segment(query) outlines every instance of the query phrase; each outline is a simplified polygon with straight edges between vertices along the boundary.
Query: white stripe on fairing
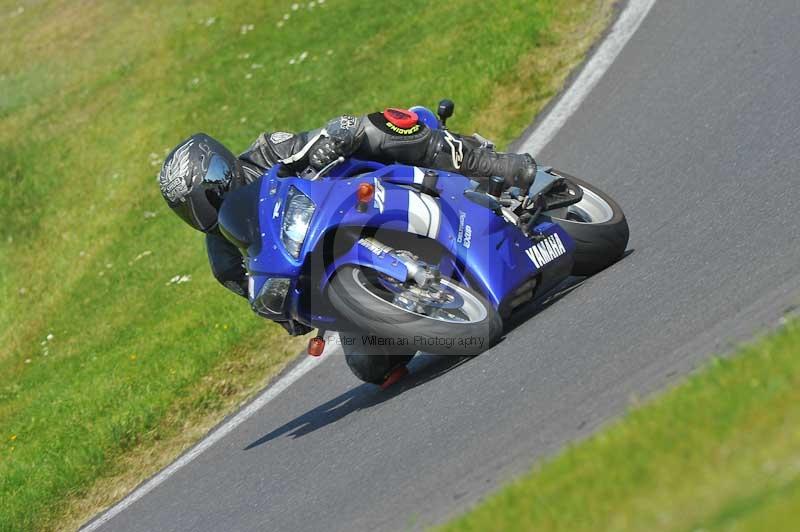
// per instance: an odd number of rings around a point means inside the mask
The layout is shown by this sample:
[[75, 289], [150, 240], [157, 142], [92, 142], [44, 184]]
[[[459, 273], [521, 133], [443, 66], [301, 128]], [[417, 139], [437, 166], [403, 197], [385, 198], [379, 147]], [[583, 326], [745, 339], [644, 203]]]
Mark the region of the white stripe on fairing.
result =
[[424, 176], [424, 172], [418, 167], [414, 167], [413, 171], [414, 181], [415, 184], [421, 184], [423, 181]]
[[535, 156], [552, 140], [570, 116], [574, 114], [591, 91], [600, 80], [636, 31], [654, 4], [656, 0], [629, 0], [626, 6], [608, 34], [586, 64], [576, 79], [564, 93], [562, 97], [539, 124], [520, 144], [517, 151], [521, 153], [529, 153]]
[[[655, 0], [629, 0], [610, 33], [605, 38], [573, 84], [565, 91], [560, 101], [521, 144], [520, 151], [537, 153], [551, 140], [605, 72], [647, 15]], [[82, 529], [90, 532], [96, 530], [161, 484], [215, 443], [223, 438], [248, 419], [314, 367], [327, 357], [323, 356], [316, 358], [307, 358], [267, 389], [250, 404], [199, 442], [196, 446], [88, 524]]]
[[419, 194], [409, 190], [408, 197], [408, 209], [407, 213], [408, 223], [408, 232], [411, 233], [427, 236], [430, 227], [431, 215], [428, 208], [421, 198]]
[[428, 208], [430, 215], [430, 224], [427, 232], [427, 236], [434, 239], [438, 237], [439, 230], [440, 228], [441, 212], [438, 204], [434, 198], [426, 194], [419, 195]]

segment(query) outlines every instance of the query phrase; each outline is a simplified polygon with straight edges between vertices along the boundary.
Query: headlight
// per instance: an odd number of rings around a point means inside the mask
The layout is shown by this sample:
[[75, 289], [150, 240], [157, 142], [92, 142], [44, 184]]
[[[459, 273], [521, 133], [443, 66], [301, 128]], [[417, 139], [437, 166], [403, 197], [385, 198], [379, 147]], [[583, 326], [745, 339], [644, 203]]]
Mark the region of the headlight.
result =
[[310, 221], [315, 210], [315, 206], [311, 199], [296, 188], [292, 186], [287, 194], [286, 205], [284, 212], [282, 223], [281, 238], [284, 245], [287, 250], [295, 259], [299, 258], [301, 248], [309, 228]]
[[283, 313], [286, 298], [290, 285], [290, 279], [286, 278], [271, 278], [266, 281], [259, 292], [258, 296], [252, 301], [251, 306], [256, 313], [269, 317]]

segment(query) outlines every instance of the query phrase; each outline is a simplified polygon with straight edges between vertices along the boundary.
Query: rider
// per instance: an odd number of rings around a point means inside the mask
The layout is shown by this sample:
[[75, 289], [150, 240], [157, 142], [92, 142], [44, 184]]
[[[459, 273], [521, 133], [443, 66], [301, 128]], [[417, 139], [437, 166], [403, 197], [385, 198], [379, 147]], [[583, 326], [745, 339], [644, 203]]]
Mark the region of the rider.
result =
[[[467, 137], [442, 129], [433, 129], [426, 126], [413, 111], [390, 108], [360, 117], [345, 115], [332, 119], [322, 128], [299, 133], [278, 132], [264, 133], [238, 158], [219, 142], [203, 133], [193, 135], [178, 145], [166, 158], [158, 179], [162, 194], [170, 207], [192, 227], [206, 234], [206, 245], [212, 272], [218, 281], [236, 294], [247, 297], [247, 275], [239, 249], [220, 234], [217, 222], [218, 211], [227, 192], [251, 183], [271, 167], [281, 162], [289, 173], [301, 171], [310, 166], [318, 171], [341, 156], [390, 163], [395, 162], [455, 172], [478, 180], [501, 176], [508, 187], [515, 186], [525, 191], [530, 185], [536, 172], [536, 163], [529, 154], [498, 153], [479, 136]], [[281, 324], [292, 334], [300, 334], [308, 330], [298, 324]]]

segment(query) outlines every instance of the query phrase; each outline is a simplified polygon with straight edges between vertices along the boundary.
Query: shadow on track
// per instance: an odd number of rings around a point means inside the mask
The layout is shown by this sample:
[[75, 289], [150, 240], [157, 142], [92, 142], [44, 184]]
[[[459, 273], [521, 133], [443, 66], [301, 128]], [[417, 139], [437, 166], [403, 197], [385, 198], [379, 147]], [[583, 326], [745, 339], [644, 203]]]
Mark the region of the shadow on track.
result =
[[[385, 391], [372, 384], [364, 383], [320, 405], [247, 445], [243, 450], [249, 450], [262, 445], [284, 435], [294, 438], [298, 438], [335, 422], [353, 412], [369, 408], [434, 379], [469, 361], [474, 357], [443, 356], [421, 353], [414, 358], [409, 365], [409, 375]], [[546, 294], [517, 310], [505, 323], [504, 333], [507, 333], [546, 309], [581, 285], [588, 278], [582, 277], [569, 277]], [[625, 256], [631, 254], [633, 250], [626, 252]]]
[[243, 450], [249, 450], [264, 444], [283, 435], [298, 438], [337, 421], [350, 413], [372, 407], [429, 381], [469, 361], [471, 357], [443, 356], [421, 353], [414, 358], [409, 365], [410, 374], [387, 390], [382, 390], [376, 385], [364, 383], [320, 405], [247, 445]]
[[580, 286], [588, 278], [584, 277], [571, 277], [566, 279], [542, 296], [516, 309], [512, 315], [504, 321], [504, 335], [531, 319]]
[[[292, 438], [298, 438], [331, 424], [351, 413], [377, 405], [436, 378], [471, 360], [473, 357], [446, 356], [421, 353], [414, 358], [409, 365], [409, 375], [385, 391], [374, 384], [363, 383], [318, 406], [247, 445], [243, 450], [249, 450], [269, 442], [281, 436], [287, 435]], [[512, 318], [507, 320], [506, 333], [528, 320], [554, 303], [580, 285], [584, 279], [570, 277], [547, 294], [518, 310]]]
[[[508, 333], [517, 327], [526, 322], [558, 301], [579, 287], [592, 277], [580, 277], [570, 276], [543, 295], [515, 310], [512, 316], [504, 321], [504, 334]], [[623, 260], [635, 252], [635, 249], [627, 249], [619, 261]], [[594, 275], [601, 275], [601, 272]]]

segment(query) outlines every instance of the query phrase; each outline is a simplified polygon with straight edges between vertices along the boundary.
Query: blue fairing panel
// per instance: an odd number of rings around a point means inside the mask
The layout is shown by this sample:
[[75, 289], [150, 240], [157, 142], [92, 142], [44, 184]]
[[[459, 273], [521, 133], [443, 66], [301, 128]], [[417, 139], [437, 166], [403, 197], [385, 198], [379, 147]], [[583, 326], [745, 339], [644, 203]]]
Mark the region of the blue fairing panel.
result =
[[[314, 290], [321, 294], [334, 272], [345, 263], [371, 268], [404, 281], [407, 273], [403, 265], [357, 243], [361, 236], [375, 233], [378, 229], [414, 234], [436, 241], [443, 251], [442, 273], [460, 280], [484, 295], [497, 308], [520, 286], [535, 277], [546, 281], [548, 271], [564, 271], [571, 264], [574, 242], [557, 224], [543, 224], [537, 227], [541, 242], [535, 243], [501, 215], [466, 198], [463, 191], [473, 188], [470, 180], [460, 175], [439, 171], [435, 194], [426, 194], [418, 190], [426, 169], [401, 165], [382, 166], [378, 163], [350, 160], [333, 169], [332, 176], [315, 182], [294, 177], [280, 179], [275, 168], [262, 181], [259, 203], [262, 243], [259, 253], [249, 258], [247, 264], [256, 292], [265, 279], [273, 277], [306, 278], [311, 274]], [[288, 190], [292, 186], [310, 198], [316, 207], [298, 258], [292, 257], [281, 244], [281, 224]], [[344, 229], [355, 236], [347, 245], [329, 256], [319, 251], [328, 237]], [[361, 209], [357, 208], [356, 190], [363, 182], [374, 186], [374, 199]], [[323, 266], [312, 271], [309, 265], [314, 257], [325, 262]], [[296, 316], [307, 323], [308, 317]]]

